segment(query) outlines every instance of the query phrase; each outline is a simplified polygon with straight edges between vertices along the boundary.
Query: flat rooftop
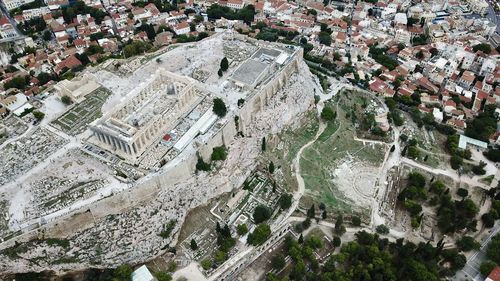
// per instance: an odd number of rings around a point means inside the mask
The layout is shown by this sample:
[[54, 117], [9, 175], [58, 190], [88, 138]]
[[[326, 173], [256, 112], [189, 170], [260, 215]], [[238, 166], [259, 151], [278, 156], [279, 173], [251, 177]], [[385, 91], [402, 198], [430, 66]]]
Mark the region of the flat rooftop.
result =
[[239, 66], [233, 74], [231, 78], [235, 81], [254, 87], [266, 78], [275, 73], [281, 65], [285, 64], [290, 55], [287, 50], [281, 50], [270, 48], [260, 47], [253, 55]]
[[486, 149], [488, 145], [487, 143], [479, 140], [468, 137], [464, 135], [460, 135], [458, 147], [462, 149], [466, 149], [467, 145], [470, 144], [480, 148]]
[[237, 81], [244, 83], [248, 85], [254, 85], [263, 74], [269, 64], [254, 60], [250, 59], [245, 62], [233, 73], [232, 78]]

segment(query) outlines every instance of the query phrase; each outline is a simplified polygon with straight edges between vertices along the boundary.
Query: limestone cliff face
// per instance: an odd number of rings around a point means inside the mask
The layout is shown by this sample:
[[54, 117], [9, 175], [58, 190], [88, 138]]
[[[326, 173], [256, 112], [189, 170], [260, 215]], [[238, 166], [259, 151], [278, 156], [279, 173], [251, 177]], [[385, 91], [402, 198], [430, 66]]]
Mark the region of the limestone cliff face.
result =
[[[164, 252], [168, 245], [174, 245], [176, 237], [165, 239], [158, 235], [169, 220], [177, 220], [173, 233], [179, 230], [189, 209], [205, 203], [210, 199], [240, 186], [256, 165], [256, 159], [260, 152], [261, 139], [280, 132], [292, 124], [314, 106], [314, 93], [323, 91], [300, 56], [284, 72], [250, 99], [246, 101], [243, 107], [230, 116], [225, 124], [213, 138], [191, 150], [184, 151], [180, 161], [172, 164], [164, 170], [137, 183], [136, 187], [98, 202], [90, 207], [92, 214], [85, 213], [61, 222], [38, 236], [66, 238], [70, 240], [70, 247], [50, 246], [43, 242], [31, 243], [29, 249], [20, 253], [14, 259], [0, 254], [0, 272], [19, 272], [51, 270], [58, 271], [80, 269], [92, 266], [111, 267], [126, 263], [139, 263], [150, 259]], [[206, 158], [213, 147], [223, 144], [228, 147], [228, 158], [218, 170], [207, 173], [193, 173], [197, 150]], [[238, 126], [234, 120], [234, 114], [239, 116]], [[237, 136], [237, 131], [241, 131], [245, 137]], [[64, 228], [65, 223], [75, 226]]]

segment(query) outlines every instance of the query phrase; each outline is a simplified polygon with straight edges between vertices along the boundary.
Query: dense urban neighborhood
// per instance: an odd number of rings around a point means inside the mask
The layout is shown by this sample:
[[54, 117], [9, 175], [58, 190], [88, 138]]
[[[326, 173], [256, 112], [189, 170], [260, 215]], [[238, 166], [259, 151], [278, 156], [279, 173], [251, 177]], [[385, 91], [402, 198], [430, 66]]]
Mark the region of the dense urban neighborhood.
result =
[[500, 281], [500, 2], [491, 0], [148, 0], [0, 0], [0, 280], [102, 281], [239, 280], [289, 281], [406, 280]]

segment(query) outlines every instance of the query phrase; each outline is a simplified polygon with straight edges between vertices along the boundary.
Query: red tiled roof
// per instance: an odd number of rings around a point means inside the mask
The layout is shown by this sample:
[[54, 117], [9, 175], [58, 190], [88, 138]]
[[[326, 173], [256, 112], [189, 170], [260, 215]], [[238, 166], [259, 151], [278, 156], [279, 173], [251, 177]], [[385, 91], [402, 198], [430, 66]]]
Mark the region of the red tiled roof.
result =
[[7, 17], [1, 17], [0, 20], [0, 25], [3, 25], [1, 26], [5, 25], [10, 24], [9, 19], [8, 21]]
[[488, 93], [484, 92], [486, 91], [480, 90], [479, 90], [476, 96], [476, 99], [482, 99], [480, 100], [487, 98], [489, 96]]
[[176, 31], [177, 30], [183, 29], [189, 27], [189, 24], [186, 22], [180, 22], [182, 23], [178, 23], [175, 27]]

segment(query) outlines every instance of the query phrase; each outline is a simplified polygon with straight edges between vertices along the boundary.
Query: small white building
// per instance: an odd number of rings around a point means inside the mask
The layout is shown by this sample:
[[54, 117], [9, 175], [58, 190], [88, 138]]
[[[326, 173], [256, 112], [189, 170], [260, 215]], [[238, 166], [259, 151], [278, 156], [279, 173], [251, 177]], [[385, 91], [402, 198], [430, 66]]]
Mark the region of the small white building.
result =
[[157, 280], [150, 272], [146, 265], [142, 265], [142, 266], [135, 270], [132, 274], [132, 281], [155, 281]]
[[396, 14], [394, 18], [394, 23], [396, 24], [407, 25], [407, 17], [405, 13], [396, 13]]
[[441, 123], [443, 120], [443, 113], [440, 109], [436, 108], [433, 108], [433, 112], [432, 112], [434, 119], [437, 123]]
[[466, 149], [467, 147], [467, 145], [472, 145], [476, 147], [474, 148], [487, 149], [488, 144], [485, 142], [475, 139], [468, 137], [464, 135], [460, 135], [458, 147], [462, 149]]
[[174, 31], [177, 35], [188, 34], [190, 31], [190, 25], [186, 22], [181, 22], [174, 26]]
[[241, 0], [228, 0], [226, 6], [230, 8], [238, 10], [243, 8], [244, 6], [244, 2]]

